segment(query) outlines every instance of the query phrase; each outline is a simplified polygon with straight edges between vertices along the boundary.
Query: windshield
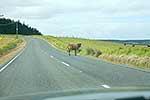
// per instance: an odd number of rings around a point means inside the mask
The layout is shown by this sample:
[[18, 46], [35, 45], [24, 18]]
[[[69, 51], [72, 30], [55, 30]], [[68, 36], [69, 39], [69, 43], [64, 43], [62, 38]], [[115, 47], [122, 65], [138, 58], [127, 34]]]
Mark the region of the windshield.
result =
[[149, 89], [150, 87], [150, 28], [149, 30], [150, 22], [150, 2], [146, 0], [79, 0], [14, 0], [10, 1], [6, 0], [1, 0], [0, 7], [0, 98], [14, 96], [31, 94], [44, 92], [52, 92], [61, 91], [97, 89], [111, 91], [113, 88], [121, 90], [126, 89], [124, 90], [142, 89], [140, 88]]

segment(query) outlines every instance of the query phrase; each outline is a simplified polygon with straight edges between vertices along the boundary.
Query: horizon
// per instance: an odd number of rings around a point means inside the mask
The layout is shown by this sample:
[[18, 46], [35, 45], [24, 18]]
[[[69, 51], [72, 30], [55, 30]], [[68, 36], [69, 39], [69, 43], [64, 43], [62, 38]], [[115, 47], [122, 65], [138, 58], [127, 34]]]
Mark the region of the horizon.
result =
[[2, 0], [1, 4], [0, 5], [0, 14], [3, 14], [5, 18], [9, 18], [15, 20], [20, 20], [21, 22], [36, 28], [43, 34], [46, 35], [58, 36], [71, 37], [76, 37], [92, 39], [102, 39], [133, 40], [137, 40], [150, 39], [150, 11], [149, 13], [150, 5], [150, 1], [142, 0], [136, 0], [132, 1], [128, 0], [124, 1], [118, 0], [114, 0], [113, 2], [108, 0], [95, 0], [91, 1], [83, 0], [63, 0], [61, 1], [57, 0], [53, 1], [43, 0], [44, 1], [36, 0], [31, 0], [33, 1], [28, 0], [24, 3], [23, 0], [16, 0], [10, 1]]
[[[63, 37], [66, 38], [76, 38], [85, 39], [98, 40], [111, 40], [109, 41], [113, 40], [111, 41], [115, 40], [120, 41], [124, 41], [128, 40], [126, 41], [131, 40], [131, 41], [134, 40], [132, 41], [137, 40], [146, 40], [150, 41], [150, 38], [140, 39], [134, 39], [136, 38], [132, 39], [116, 39], [118, 38], [115, 39], [111, 38], [113, 39], [109, 38], [92, 38], [82, 37], [68, 36], [54, 36], [55, 37], [60, 38], [58, 37], [63, 38]], [[48, 34], [43, 34], [41, 35], [49, 36], [53, 36]]]

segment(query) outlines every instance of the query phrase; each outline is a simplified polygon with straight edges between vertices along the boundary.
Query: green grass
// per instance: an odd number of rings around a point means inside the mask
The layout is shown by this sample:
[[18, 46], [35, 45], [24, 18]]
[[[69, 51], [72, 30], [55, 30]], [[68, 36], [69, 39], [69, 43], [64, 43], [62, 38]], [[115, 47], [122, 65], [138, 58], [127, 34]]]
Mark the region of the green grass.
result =
[[23, 40], [22, 39], [8, 38], [4, 36], [0, 36], [0, 45], [1, 43], [0, 48], [0, 55], [3, 55], [7, 53], [12, 49], [16, 47], [19, 42], [20, 44]]
[[132, 45], [123, 46], [125, 45], [118, 43], [107, 42], [103, 41], [92, 40], [79, 38], [72, 38], [60, 37], [44, 36], [45, 39], [47, 39], [54, 44], [54, 45], [63, 50], [66, 50], [66, 48], [69, 42], [70, 43], [82, 43], [82, 49], [81, 54], [86, 54], [89, 49], [94, 50], [92, 51], [98, 50], [102, 52], [104, 54], [109, 54], [113, 55], [111, 54], [120, 55], [134, 55], [142, 57], [147, 56], [149, 56], [150, 58], [150, 48], [149, 48], [145, 46], [139, 46], [139, 45], [135, 47], [132, 47]]
[[84, 55], [92, 57], [96, 57], [96, 58], [105, 60], [110, 61], [116, 63], [125, 64], [135, 66], [141, 68], [143, 68], [150, 69], [150, 48], [145, 46], [140, 45], [133, 47], [130, 45], [124, 46], [123, 44], [111, 42], [102, 41], [92, 40], [80, 38], [74, 38], [60, 37], [46, 36], [42, 36], [42, 37], [50, 42], [58, 48], [66, 52], [67, 52], [67, 45], [70, 43], [82, 43], [82, 49], [80, 53], [78, 54], [83, 55]]

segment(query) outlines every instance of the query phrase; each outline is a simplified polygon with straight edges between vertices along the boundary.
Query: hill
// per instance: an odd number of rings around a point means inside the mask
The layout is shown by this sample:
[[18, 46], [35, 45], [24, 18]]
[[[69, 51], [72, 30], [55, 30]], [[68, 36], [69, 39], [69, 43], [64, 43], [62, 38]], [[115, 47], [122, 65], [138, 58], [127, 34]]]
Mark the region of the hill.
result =
[[133, 46], [132, 44], [125, 45], [121, 43], [117, 42], [119, 43], [107, 41], [92, 40], [88, 39], [76, 38], [58, 37], [48, 36], [42, 36], [42, 37], [50, 42], [58, 48], [66, 52], [67, 52], [67, 45], [70, 43], [82, 43], [82, 45], [81, 52], [78, 54], [91, 57], [94, 57], [98, 59], [101, 59], [113, 62], [114, 63], [124, 64], [136, 66], [142, 68], [149, 68], [150, 70], [150, 47], [149, 47], [145, 45], [137, 45]]
[[[123, 43], [131, 44], [142, 45], [150, 45], [150, 40], [102, 40], [103, 41], [109, 41], [107, 42], [111, 41], [110, 42]], [[100, 40], [100, 41], [101, 41], [101, 40]]]

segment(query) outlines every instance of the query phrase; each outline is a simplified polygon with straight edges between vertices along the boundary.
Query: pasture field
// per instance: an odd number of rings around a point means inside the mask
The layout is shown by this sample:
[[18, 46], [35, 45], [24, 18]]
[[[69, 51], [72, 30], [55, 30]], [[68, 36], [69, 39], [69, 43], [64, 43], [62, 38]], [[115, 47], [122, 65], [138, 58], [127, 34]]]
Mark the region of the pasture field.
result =
[[79, 54], [81, 55], [88, 56], [113, 62], [115, 63], [126, 64], [139, 67], [142, 68], [150, 69], [150, 47], [147, 47], [143, 45], [137, 45], [134, 47], [131, 46], [133, 45], [128, 45], [124, 46], [123, 44], [119, 43], [110, 42], [106, 41], [92, 40], [80, 38], [76, 38], [60, 37], [47, 36], [43, 36], [43, 38], [47, 40], [57, 47], [58, 48], [66, 52], [67, 50], [67, 45], [70, 43], [82, 43], [82, 49], [80, 53]]

